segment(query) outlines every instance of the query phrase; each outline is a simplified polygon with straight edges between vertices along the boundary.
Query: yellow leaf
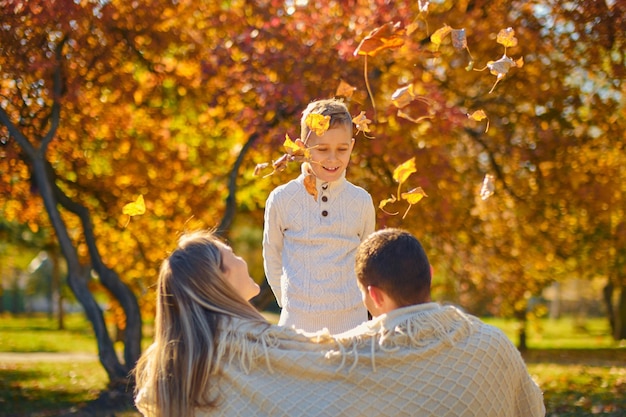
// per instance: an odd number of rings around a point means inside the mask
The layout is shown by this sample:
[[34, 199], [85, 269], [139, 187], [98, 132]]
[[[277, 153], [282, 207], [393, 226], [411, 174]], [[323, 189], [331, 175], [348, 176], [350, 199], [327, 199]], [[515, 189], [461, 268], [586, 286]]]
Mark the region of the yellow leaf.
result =
[[317, 136], [322, 136], [328, 129], [330, 125], [330, 121], [331, 117], [329, 116], [324, 116], [320, 114], [309, 114], [306, 118], [305, 122], [308, 127], [313, 131], [314, 131]]
[[354, 117], [352, 120], [353, 123], [356, 127], [359, 132], [361, 132], [361, 131], [366, 133], [370, 132], [369, 123], [371, 123], [371, 120], [366, 118], [365, 111], [361, 111], [359, 115]]
[[392, 215], [396, 215], [400, 213], [396, 212], [392, 213], [388, 212], [384, 209], [387, 204], [393, 203], [397, 201], [397, 200], [394, 194], [390, 198], [382, 200], [379, 204], [379, 209], [386, 213]]
[[402, 193], [401, 197], [405, 200], [410, 204], [413, 205], [418, 203], [423, 197], [427, 197], [427, 195], [421, 187], [417, 187], [405, 193]]
[[132, 216], [141, 215], [145, 213], [145, 205], [143, 195], [139, 195], [135, 201], [131, 203], [124, 205], [123, 210], [123, 214], [128, 214], [126, 215]]
[[412, 173], [416, 172], [415, 161], [415, 157], [414, 157], [399, 166], [394, 170], [393, 177], [396, 182], [401, 183], [405, 182]]
[[515, 36], [515, 32], [510, 26], [509, 28], [500, 30], [500, 32], [498, 33], [496, 41], [501, 44], [506, 48], [515, 46], [519, 43]]
[[292, 155], [297, 153], [297, 152], [301, 150], [301, 147], [295, 142], [290, 138], [288, 134], [286, 134], [285, 137], [285, 141], [283, 142], [283, 146], [284, 146], [288, 154]]
[[442, 43], [444, 38], [452, 31], [452, 28], [446, 24], [444, 24], [444, 26], [431, 35], [431, 42], [433, 42], [437, 47]]
[[480, 121], [486, 118], [488, 118], [483, 110], [478, 110], [469, 115], [468, 113], [468, 118], [470, 118], [476, 121]]

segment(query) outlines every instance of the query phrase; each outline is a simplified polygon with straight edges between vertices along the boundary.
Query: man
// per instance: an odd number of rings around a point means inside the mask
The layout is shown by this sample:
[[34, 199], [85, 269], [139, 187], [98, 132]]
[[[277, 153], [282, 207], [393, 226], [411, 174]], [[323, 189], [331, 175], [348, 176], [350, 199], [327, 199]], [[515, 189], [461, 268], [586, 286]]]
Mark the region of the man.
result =
[[[352, 337], [356, 334], [376, 334], [379, 348], [382, 352], [397, 350], [398, 358], [406, 354], [406, 366], [413, 368], [405, 387], [399, 387], [396, 391], [411, 390], [418, 399], [413, 404], [416, 408], [407, 414], [441, 416], [545, 416], [542, 392], [529, 376], [520, 353], [501, 331], [451, 306], [444, 306], [431, 302], [430, 290], [431, 280], [431, 268], [425, 252], [418, 239], [406, 231], [391, 228], [377, 231], [369, 236], [357, 250], [355, 271], [364, 302], [374, 319], [338, 337]], [[385, 371], [394, 358], [383, 357], [377, 368]]]

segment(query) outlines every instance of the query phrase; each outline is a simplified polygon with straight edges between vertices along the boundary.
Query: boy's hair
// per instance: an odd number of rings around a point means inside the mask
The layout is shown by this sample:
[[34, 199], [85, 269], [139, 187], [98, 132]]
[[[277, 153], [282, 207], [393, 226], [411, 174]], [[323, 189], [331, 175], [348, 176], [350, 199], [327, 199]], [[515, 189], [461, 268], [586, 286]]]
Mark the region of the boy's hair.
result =
[[329, 99], [317, 100], [310, 103], [305, 109], [302, 114], [301, 121], [301, 140], [305, 142], [308, 137], [310, 129], [306, 123], [306, 119], [309, 114], [318, 114], [331, 117], [330, 122], [329, 129], [331, 129], [343, 126], [350, 130], [352, 133], [352, 117], [349, 112], [347, 107], [343, 101], [338, 99], [333, 98]]
[[392, 228], [386, 228], [373, 233], [357, 248], [355, 270], [359, 282], [363, 289], [371, 285], [381, 289], [401, 307], [430, 301], [431, 269], [426, 253], [418, 239], [408, 232], [400, 229]]

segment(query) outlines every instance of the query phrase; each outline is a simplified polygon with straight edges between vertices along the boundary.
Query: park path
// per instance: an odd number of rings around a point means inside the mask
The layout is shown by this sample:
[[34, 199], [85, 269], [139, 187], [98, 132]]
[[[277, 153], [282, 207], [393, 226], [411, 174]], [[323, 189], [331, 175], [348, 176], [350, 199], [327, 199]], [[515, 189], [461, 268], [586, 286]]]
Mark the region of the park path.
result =
[[0, 363], [12, 363], [35, 362], [84, 362], [97, 361], [99, 357], [95, 354], [80, 352], [0, 352]]

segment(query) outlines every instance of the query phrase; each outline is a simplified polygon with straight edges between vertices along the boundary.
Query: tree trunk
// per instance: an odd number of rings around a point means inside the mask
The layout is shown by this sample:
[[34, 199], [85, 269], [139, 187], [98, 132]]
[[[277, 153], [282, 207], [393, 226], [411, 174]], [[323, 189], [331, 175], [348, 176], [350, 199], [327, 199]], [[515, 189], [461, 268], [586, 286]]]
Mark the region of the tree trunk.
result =
[[616, 341], [626, 339], [626, 288], [622, 286], [620, 293], [619, 299], [617, 307], [615, 314], [615, 326], [613, 336]]
[[515, 316], [518, 320], [519, 327], [518, 332], [518, 349], [522, 352], [526, 351], [528, 347], [527, 346], [527, 314], [526, 309], [522, 311], [518, 311], [514, 313]]
[[616, 329], [615, 316], [616, 316], [613, 304], [613, 298], [614, 286], [610, 278], [607, 283], [603, 289], [603, 298], [606, 306], [607, 314], [611, 330], [611, 334], [616, 335]]
[[61, 291], [61, 281], [59, 263], [59, 255], [57, 247], [53, 246], [48, 251], [50, 260], [52, 265], [51, 287], [51, 302], [50, 307], [53, 315], [56, 311], [59, 331], [64, 329], [64, 319], [62, 302]]

